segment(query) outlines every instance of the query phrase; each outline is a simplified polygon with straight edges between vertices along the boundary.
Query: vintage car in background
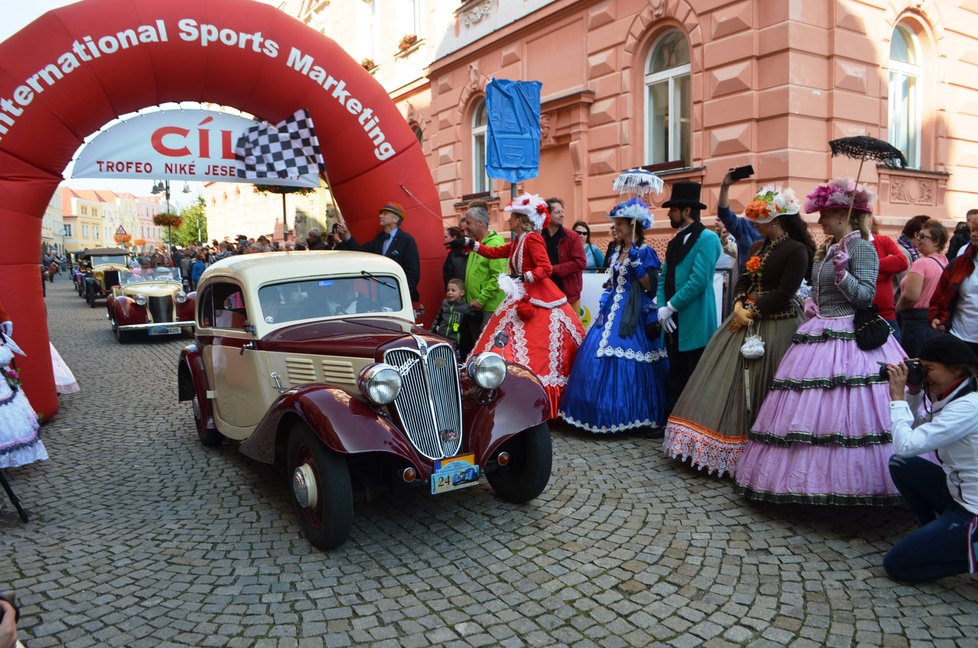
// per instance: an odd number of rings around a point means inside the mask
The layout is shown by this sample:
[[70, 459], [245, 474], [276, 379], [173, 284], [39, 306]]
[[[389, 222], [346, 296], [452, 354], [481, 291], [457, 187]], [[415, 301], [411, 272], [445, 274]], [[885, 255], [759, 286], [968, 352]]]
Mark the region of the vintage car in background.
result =
[[113, 287], [119, 285], [120, 272], [131, 269], [135, 264], [128, 251], [121, 248], [98, 248], [85, 250], [82, 264], [80, 282], [80, 295], [84, 298], [91, 308], [95, 307], [97, 300], [107, 297], [112, 291]]
[[177, 335], [190, 332], [194, 324], [195, 299], [193, 293], [186, 293], [180, 280], [174, 277], [174, 269], [161, 267], [154, 270], [137, 268], [119, 271], [119, 285], [114, 286], [106, 301], [107, 316], [111, 323], [112, 329], [120, 343], [126, 343], [136, 334], [143, 332], [150, 336], [167, 335]]
[[376, 485], [412, 484], [437, 495], [477, 485], [483, 476], [501, 499], [522, 503], [539, 496], [550, 479], [552, 458], [547, 396], [538, 379], [527, 368], [507, 363], [497, 353], [483, 353], [461, 368], [448, 341], [417, 326], [404, 273], [395, 262], [383, 256], [356, 252], [259, 253], [227, 258], [208, 267], [198, 284], [195, 341], [181, 352], [178, 369], [178, 399], [191, 402], [200, 443], [217, 446], [225, 439], [240, 441], [239, 450], [256, 461], [284, 464], [301, 525], [310, 543], [325, 550], [345, 542], [353, 524], [353, 482]]

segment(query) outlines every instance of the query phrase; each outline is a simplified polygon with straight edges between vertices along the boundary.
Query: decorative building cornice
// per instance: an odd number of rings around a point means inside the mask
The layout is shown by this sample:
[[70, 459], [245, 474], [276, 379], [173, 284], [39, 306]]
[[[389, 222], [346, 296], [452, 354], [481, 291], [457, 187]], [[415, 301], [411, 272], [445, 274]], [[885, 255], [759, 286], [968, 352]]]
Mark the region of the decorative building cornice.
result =
[[455, 11], [460, 23], [464, 28], [468, 29], [488, 18], [493, 13], [494, 7], [493, 0], [469, 0]]

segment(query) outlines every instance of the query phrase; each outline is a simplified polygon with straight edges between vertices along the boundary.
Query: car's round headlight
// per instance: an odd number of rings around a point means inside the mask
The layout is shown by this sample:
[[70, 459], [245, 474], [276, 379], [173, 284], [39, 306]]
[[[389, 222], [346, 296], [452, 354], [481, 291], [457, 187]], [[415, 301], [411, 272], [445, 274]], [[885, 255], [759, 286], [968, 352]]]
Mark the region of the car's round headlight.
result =
[[486, 352], [474, 357], [468, 362], [466, 369], [469, 376], [477, 385], [485, 389], [494, 389], [502, 383], [506, 376], [506, 363], [503, 357], [495, 353]]
[[147, 298], [145, 294], [137, 293], [134, 298], [135, 303], [140, 306], [145, 306], [147, 302]]
[[391, 365], [384, 363], [377, 363], [366, 366], [360, 373], [358, 380], [358, 385], [361, 392], [368, 400], [378, 405], [387, 405], [393, 402], [399, 393], [402, 385], [401, 377], [397, 369]]
[[175, 293], [175, 299], [176, 303], [182, 304], [187, 301], [187, 295], [184, 291], [180, 290]]

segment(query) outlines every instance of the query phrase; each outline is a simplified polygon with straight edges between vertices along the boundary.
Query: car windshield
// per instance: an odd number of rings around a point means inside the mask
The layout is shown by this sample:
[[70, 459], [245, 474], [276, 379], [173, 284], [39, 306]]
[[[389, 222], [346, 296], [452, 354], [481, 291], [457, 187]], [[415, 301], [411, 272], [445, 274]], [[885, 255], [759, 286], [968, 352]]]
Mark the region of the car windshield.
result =
[[128, 257], [116, 255], [112, 256], [106, 255], [97, 255], [88, 257], [92, 265], [113, 264], [123, 266], [127, 266]]
[[177, 281], [171, 268], [162, 267], [154, 269], [141, 269], [137, 267], [127, 271], [120, 272], [120, 284], [125, 285], [154, 281]]
[[258, 295], [264, 321], [270, 324], [346, 315], [396, 312], [402, 309], [400, 286], [397, 277], [389, 275], [377, 275], [383, 282], [367, 277], [337, 277], [313, 279], [268, 285], [259, 289]]

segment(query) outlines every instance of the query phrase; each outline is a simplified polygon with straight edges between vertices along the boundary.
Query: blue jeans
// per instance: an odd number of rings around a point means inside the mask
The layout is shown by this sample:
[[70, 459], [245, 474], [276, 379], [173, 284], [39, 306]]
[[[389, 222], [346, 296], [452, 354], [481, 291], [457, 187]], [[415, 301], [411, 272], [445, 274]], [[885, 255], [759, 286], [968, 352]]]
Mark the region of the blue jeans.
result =
[[919, 457], [904, 458], [893, 455], [889, 463], [889, 470], [894, 483], [917, 516], [922, 526], [891, 549], [884, 558], [884, 568], [892, 579], [907, 582], [929, 582], [944, 577], [969, 572], [968, 547], [976, 538], [968, 536], [969, 525], [976, 516], [953, 500], [947, 487], [946, 476], [941, 467]]

